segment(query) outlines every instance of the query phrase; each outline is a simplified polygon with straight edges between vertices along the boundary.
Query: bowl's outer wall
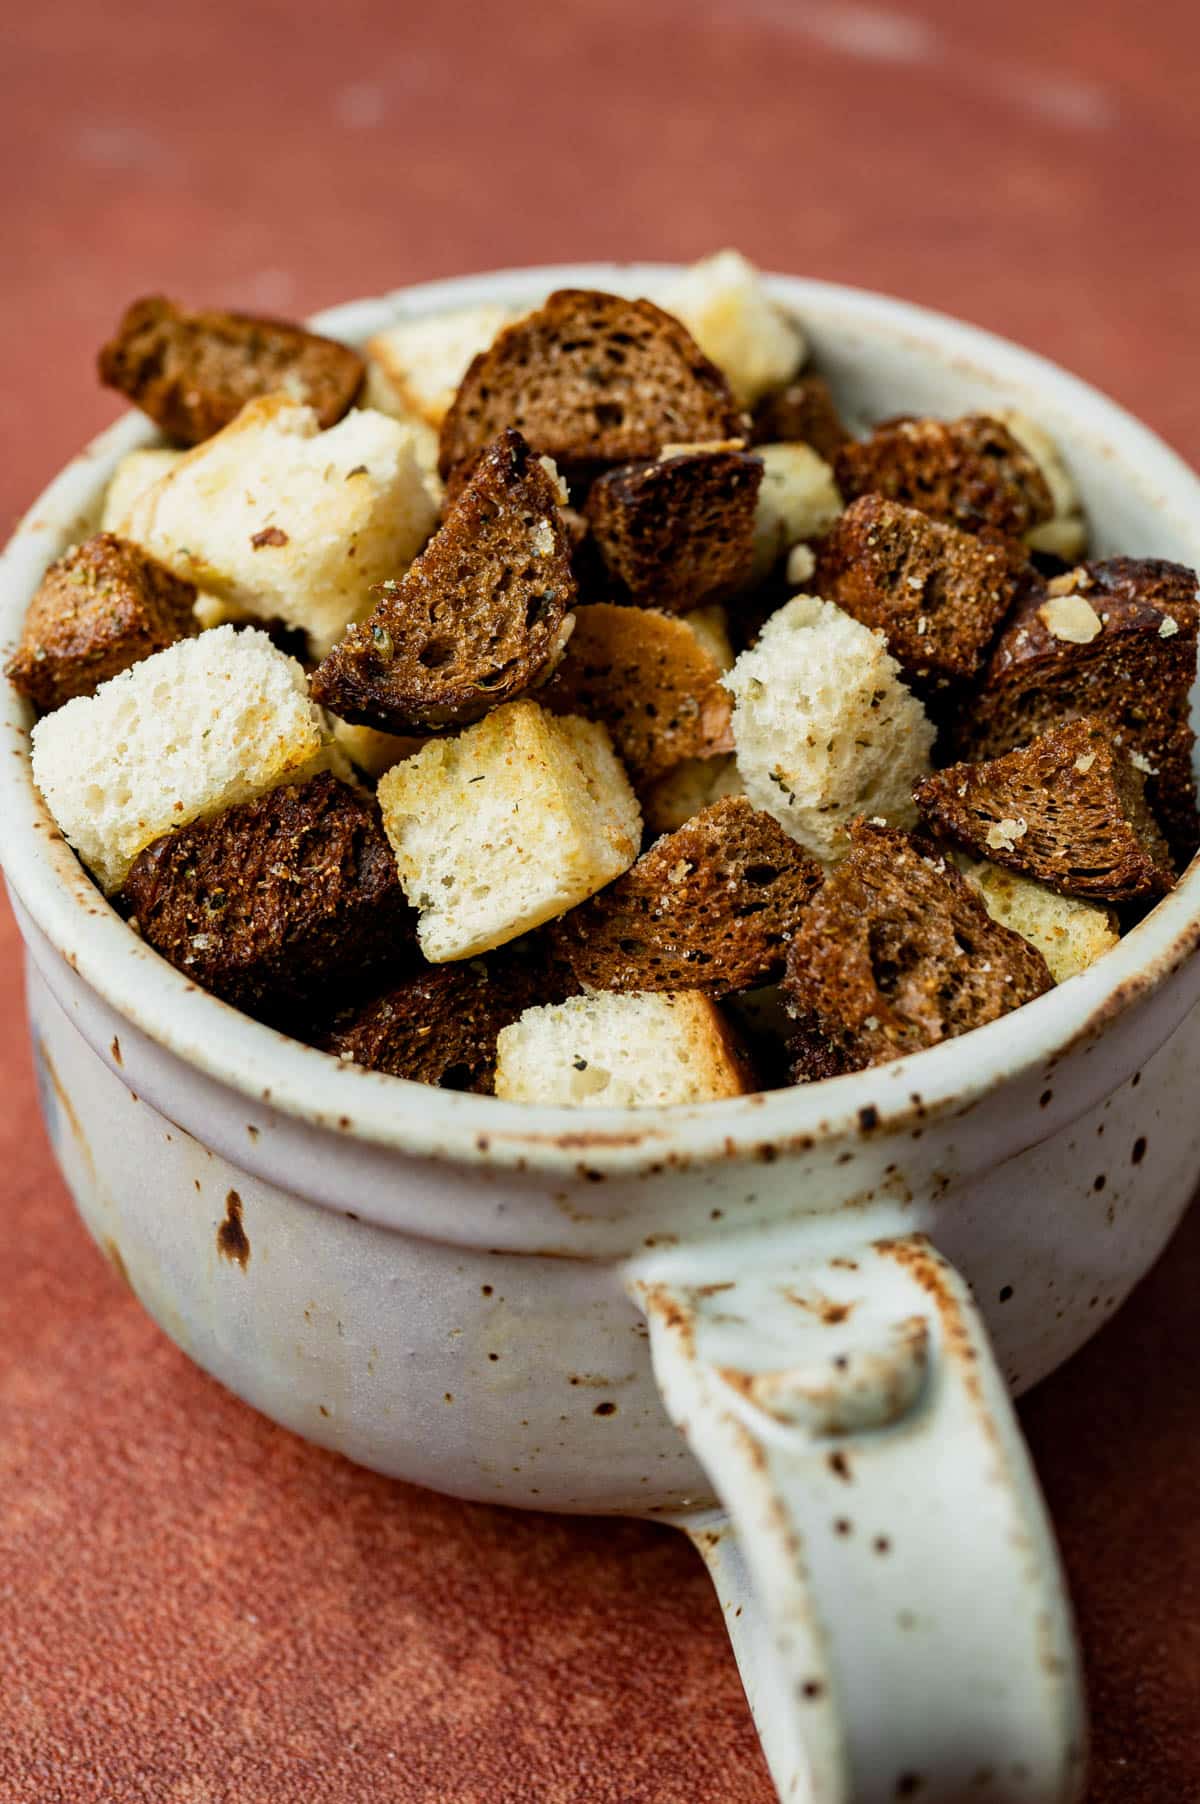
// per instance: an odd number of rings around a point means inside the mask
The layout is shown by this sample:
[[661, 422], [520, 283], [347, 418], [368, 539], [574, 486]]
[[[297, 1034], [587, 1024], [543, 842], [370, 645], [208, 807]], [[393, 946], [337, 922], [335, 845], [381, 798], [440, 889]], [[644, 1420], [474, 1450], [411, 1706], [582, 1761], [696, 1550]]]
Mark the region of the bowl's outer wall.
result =
[[[80, 976], [69, 929], [47, 938], [15, 897], [35, 972], [29, 991], [48, 1122], [69, 1181], [92, 1231], [169, 1334], [234, 1390], [286, 1425], [386, 1472], [486, 1500], [569, 1509], [670, 1510], [695, 1497], [704, 1482], [663, 1416], [651, 1383], [642, 1325], [624, 1293], [621, 1262], [633, 1255], [744, 1264], [806, 1215], [843, 1209], [849, 1237], [926, 1228], [976, 1286], [1013, 1387], [1030, 1384], [1085, 1340], [1155, 1256], [1194, 1189], [1200, 1134], [1183, 1087], [1200, 1031], [1194, 905], [1183, 890], [1140, 933], [1153, 956], [1140, 965], [1132, 939], [1116, 953], [1133, 975], [1115, 988], [1099, 969], [1007, 1022], [890, 1070], [727, 1108], [639, 1121], [590, 1110], [571, 1119], [431, 1092], [333, 1069], [326, 1110], [281, 1108], [272, 1081], [311, 1055], [194, 996], [140, 946], [146, 994], [176, 983], [180, 1022], [196, 1002], [221, 1026], [199, 1070], [183, 1031], [144, 1032]], [[886, 302], [786, 284], [800, 300], [819, 357], [852, 414], [961, 410], [1009, 401], [1039, 416], [1062, 441], [1095, 522], [1097, 548], [1200, 559], [1200, 520], [1141, 476], [1154, 442], [1098, 403], [1107, 434], [1071, 413], [1072, 384], [1025, 358], [1026, 385], [990, 376], [972, 336], [947, 323], [943, 338]], [[432, 1158], [415, 1124], [438, 1116], [471, 1122], [469, 1157]], [[349, 337], [377, 328], [413, 298], [343, 309], [332, 322]], [[260, 1084], [219, 1079], [225, 1045], [254, 1047]], [[81, 934], [108, 913], [76, 872], [74, 918]], [[42, 521], [45, 562], [87, 519]], [[424, 304], [449, 306], [497, 283], [446, 284]], [[525, 299], [550, 285], [546, 277], [522, 275], [506, 291]], [[6, 636], [20, 620], [21, 596], [0, 596]], [[381, 1097], [394, 1111], [394, 1145], [380, 1144]]]

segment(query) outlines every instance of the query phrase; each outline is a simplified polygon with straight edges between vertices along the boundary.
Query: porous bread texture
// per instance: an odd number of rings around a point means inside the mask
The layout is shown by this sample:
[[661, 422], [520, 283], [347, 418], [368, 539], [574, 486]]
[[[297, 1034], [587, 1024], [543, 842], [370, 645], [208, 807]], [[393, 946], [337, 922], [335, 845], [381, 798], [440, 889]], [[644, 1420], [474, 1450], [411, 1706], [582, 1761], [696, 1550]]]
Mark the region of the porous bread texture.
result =
[[972, 860], [966, 853], [955, 853], [955, 864], [979, 895], [992, 919], [1020, 934], [1041, 952], [1057, 985], [1082, 972], [1119, 942], [1115, 913], [1104, 905], [1058, 894], [1045, 885], [985, 861]]
[[625, 870], [637, 855], [642, 827], [639, 807], [603, 726], [573, 717], [555, 717], [527, 698], [500, 707], [455, 738], [432, 740], [418, 753], [391, 768], [379, 782], [378, 797], [405, 893], [420, 913], [418, 936], [423, 953], [432, 964], [469, 957], [504, 944], [577, 904]]
[[767, 392], [788, 382], [807, 359], [807, 344], [800, 324], [771, 299], [757, 269], [738, 252], [729, 248], [694, 264], [667, 288], [659, 303], [683, 322], [707, 356], [724, 373], [737, 400], [750, 407]]
[[716, 1005], [694, 990], [674, 992], [582, 995], [556, 1005], [530, 1008], [498, 1034], [495, 1094], [503, 1099], [554, 1106], [653, 1107], [700, 1103], [748, 1093], [755, 1085], [728, 1026]]
[[757, 500], [753, 538], [751, 588], [766, 578], [782, 557], [797, 543], [818, 538], [828, 531], [842, 511], [844, 503], [831, 466], [810, 446], [799, 442], [756, 446], [756, 454], [763, 460], [764, 472]]
[[132, 508], [137, 499], [177, 465], [187, 453], [171, 447], [147, 447], [129, 452], [117, 464], [104, 495], [100, 523], [100, 530], [113, 532], [121, 536], [129, 536], [127, 529]]
[[441, 423], [473, 358], [490, 346], [500, 331], [519, 316], [514, 309], [495, 303], [470, 306], [420, 318], [401, 320], [367, 342], [367, 356], [383, 373], [391, 390], [408, 414], [436, 429]]
[[847, 851], [846, 825], [857, 815], [877, 816], [891, 825], [910, 825], [915, 819], [912, 784], [927, 771], [935, 732], [922, 706], [901, 681], [897, 662], [888, 653], [882, 634], [865, 627], [831, 603], [802, 594], [769, 617], [755, 645], [742, 653], [723, 682], [734, 698], [733, 731], [738, 773], [753, 805], [773, 815], [793, 838], [826, 864], [840, 859]]
[[303, 670], [258, 630], [226, 626], [179, 642], [143, 660], [102, 685], [93, 696], [74, 699], [33, 727], [33, 777], [61, 831], [108, 894], [119, 889], [137, 853], [161, 835], [264, 793], [282, 783], [299, 781], [337, 763], [322, 716], [310, 699]]
[[405, 428], [378, 413], [358, 409], [324, 432], [319, 429], [315, 412], [280, 395], [250, 402], [229, 426], [193, 450], [133, 502], [125, 529], [128, 536], [204, 591], [258, 619], [279, 619], [306, 632], [314, 656], [324, 656], [353, 620], [371, 608], [370, 586], [396, 576], [418, 553], [435, 524], [436, 509]]
[[1024, 541], [1032, 550], [1051, 553], [1070, 563], [1086, 555], [1088, 532], [1078, 489], [1055, 440], [1041, 424], [1017, 409], [997, 409], [996, 415], [1039, 467], [1052, 497], [1054, 512], [1052, 518], [1028, 529]]
[[411, 433], [414, 454], [436, 503], [440, 507], [444, 498], [444, 488], [437, 470], [438, 432], [412, 410], [392, 381], [382, 364], [367, 355], [365, 359], [365, 376], [358, 405], [365, 410], [378, 412], [394, 419]]

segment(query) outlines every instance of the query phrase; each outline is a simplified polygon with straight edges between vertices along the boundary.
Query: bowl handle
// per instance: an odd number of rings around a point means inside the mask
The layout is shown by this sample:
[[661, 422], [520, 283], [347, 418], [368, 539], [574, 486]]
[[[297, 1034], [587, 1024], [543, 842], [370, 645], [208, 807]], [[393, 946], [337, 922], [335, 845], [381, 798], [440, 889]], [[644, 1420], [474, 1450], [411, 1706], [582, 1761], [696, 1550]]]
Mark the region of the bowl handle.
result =
[[1044, 1504], [979, 1312], [963, 1279], [921, 1235], [855, 1244], [842, 1222], [812, 1220], [754, 1254], [746, 1240], [660, 1254], [628, 1269], [628, 1288], [647, 1316], [655, 1375], [666, 1407], [708, 1476], [724, 1510], [679, 1515], [713, 1572], [772, 1777], [784, 1804], [963, 1804], [1068, 1804], [1082, 1795], [1085, 1731], [1082, 1687], [1068, 1599]]

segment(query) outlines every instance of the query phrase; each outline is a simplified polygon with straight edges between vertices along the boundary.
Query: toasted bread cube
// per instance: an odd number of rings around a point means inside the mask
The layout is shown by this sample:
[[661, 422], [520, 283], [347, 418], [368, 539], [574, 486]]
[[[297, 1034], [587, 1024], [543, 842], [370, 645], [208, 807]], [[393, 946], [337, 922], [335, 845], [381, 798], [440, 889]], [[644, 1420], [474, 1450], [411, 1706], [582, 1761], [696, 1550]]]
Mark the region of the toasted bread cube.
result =
[[531, 1008], [498, 1034], [495, 1094], [504, 1099], [552, 1106], [653, 1107], [699, 1103], [749, 1093], [756, 1083], [730, 1027], [715, 1004], [696, 990], [662, 993], [584, 995], [554, 1005]]
[[419, 937], [423, 953], [433, 964], [466, 958], [501, 945], [572, 907], [627, 869], [638, 852], [642, 825], [637, 803], [603, 726], [575, 718], [557, 718], [528, 699], [500, 707], [455, 738], [430, 741], [418, 754], [392, 767], [379, 782], [378, 795], [406, 894], [420, 912]]
[[380, 414], [358, 409], [324, 432], [312, 410], [277, 395], [250, 403], [232, 424], [186, 456], [132, 503], [126, 533], [174, 572], [216, 598], [258, 619], [279, 619], [306, 632], [314, 656], [322, 657], [371, 603], [370, 586], [394, 576], [415, 557], [435, 524], [435, 504], [423, 480], [408, 431]]
[[403, 319], [368, 341], [366, 354], [382, 370], [394, 395], [411, 414], [435, 429], [440, 426], [473, 359], [490, 347], [502, 329], [514, 321], [514, 309], [493, 303], [470, 306], [423, 318]]
[[327, 721], [335, 741], [354, 766], [375, 781], [395, 764], [419, 751], [426, 741], [424, 736], [397, 735], [380, 731], [370, 727], [347, 722], [327, 711]]
[[1056, 442], [1038, 422], [1016, 409], [998, 409], [996, 415], [1039, 467], [1052, 497], [1053, 513], [1052, 518], [1026, 530], [1025, 541], [1031, 550], [1051, 553], [1072, 564], [1086, 555], [1088, 530], [1078, 489]]
[[599, 603], [580, 607], [575, 614], [575, 628], [559, 667], [538, 698], [558, 715], [578, 715], [604, 724], [636, 790], [643, 790], [684, 759], [731, 750], [729, 698], [721, 686], [723, 667], [684, 618], [651, 609]]
[[642, 798], [644, 821], [648, 831], [658, 834], [675, 830], [710, 804], [726, 797], [743, 795], [745, 791], [733, 755], [687, 758], [646, 789]]
[[912, 784], [927, 772], [935, 732], [921, 704], [904, 685], [882, 637], [832, 604], [810, 596], [797, 596], [768, 619], [756, 644], [742, 653], [723, 684], [734, 697], [733, 732], [738, 770], [751, 802], [769, 813], [820, 861], [833, 862], [846, 853], [848, 822], [862, 812], [901, 825], [915, 821]]
[[808, 445], [830, 463], [850, 436], [841, 418], [827, 381], [817, 374], [807, 374], [764, 396], [754, 410], [752, 440], [755, 445], [784, 442], [800, 442]]
[[661, 304], [683, 322], [707, 356], [724, 373], [739, 403], [751, 407], [766, 393], [790, 381], [807, 358], [807, 345], [801, 325], [769, 297], [758, 270], [736, 251], [728, 248], [693, 265], [663, 295]]
[[105, 492], [100, 523], [101, 530], [127, 536], [128, 521], [135, 501], [179, 463], [186, 453], [182, 450], [169, 447], [150, 447], [129, 452], [118, 463]]
[[415, 918], [404, 897], [374, 799], [325, 772], [304, 783], [286, 784], [164, 835], [139, 853], [125, 878], [121, 902], [132, 912], [144, 940], [205, 988], [247, 1012], [279, 1025], [310, 1032], [315, 1008], [379, 966], [415, 961]]
[[972, 415], [950, 422], [929, 418], [901, 418], [879, 424], [867, 440], [847, 442], [834, 458], [837, 483], [848, 501], [873, 492], [918, 509], [943, 522], [971, 532], [987, 526], [1016, 539], [1052, 518], [1055, 510], [1052, 492], [1037, 462], [1005, 423], [992, 415]]
[[310, 700], [303, 670], [259, 631], [226, 626], [171, 645], [106, 682], [90, 697], [74, 699], [38, 723], [32, 731], [33, 777], [63, 835], [107, 892], [119, 889], [137, 853], [165, 833], [249, 799], [286, 782], [299, 782], [336, 762], [321, 713]]
[[746, 585], [752, 565], [757, 496], [763, 476], [762, 461], [742, 450], [686, 451], [665, 459], [621, 465], [601, 476], [591, 487], [584, 506], [594, 545], [605, 563], [610, 593], [669, 612], [682, 612], [731, 597]]
[[127, 309], [114, 338], [99, 353], [99, 372], [104, 383], [124, 393], [174, 439], [195, 446], [227, 426], [248, 401], [280, 392], [313, 408], [322, 427], [333, 426], [349, 409], [363, 381], [363, 361], [354, 349], [288, 322], [222, 311], [187, 312], [161, 296], [138, 299]]
[[73, 549], [49, 567], [28, 608], [19, 647], [6, 668], [11, 681], [43, 711], [51, 711], [73, 697], [91, 695], [100, 684], [131, 665], [195, 631], [193, 585], [180, 580], [135, 545], [110, 533], [99, 533]]
[[789, 550], [799, 542], [819, 538], [831, 529], [842, 510], [843, 502], [831, 466], [808, 444], [783, 444], [759, 445], [756, 455], [763, 461], [763, 479], [757, 497], [750, 582], [752, 587], [763, 581]]
[[1008, 1013], [1052, 988], [1052, 976], [1039, 950], [991, 917], [975, 891], [932, 843], [860, 819], [851, 825], [851, 849], [807, 907], [789, 947], [783, 994], [795, 1024], [792, 1041], [795, 1081], [808, 1081], [872, 1066], [957, 1036]]
[[964, 853], [955, 853], [955, 863], [982, 900], [992, 918], [1017, 933], [1041, 952], [1057, 985], [1082, 972], [1119, 942], [1116, 912], [1105, 905], [1060, 894], [1041, 883], [987, 861], [975, 860]]

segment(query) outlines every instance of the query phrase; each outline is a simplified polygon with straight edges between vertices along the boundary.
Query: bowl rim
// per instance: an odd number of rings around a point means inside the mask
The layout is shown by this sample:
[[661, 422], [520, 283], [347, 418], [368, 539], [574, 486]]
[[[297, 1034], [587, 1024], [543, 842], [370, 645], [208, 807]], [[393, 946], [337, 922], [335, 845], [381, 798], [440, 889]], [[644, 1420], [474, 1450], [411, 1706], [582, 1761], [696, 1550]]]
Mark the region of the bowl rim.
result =
[[[347, 1064], [257, 1023], [199, 988], [138, 939], [103, 899], [55, 828], [30, 778], [28, 704], [5, 682], [0, 711], [0, 820], [0, 862], [11, 890], [62, 960], [121, 1017], [169, 1053], [235, 1092], [317, 1127], [351, 1126], [354, 1138], [417, 1156], [546, 1170], [577, 1170], [581, 1158], [611, 1174], [643, 1168], [646, 1158], [691, 1165], [875, 1129], [884, 1130], [966, 1107], [996, 1085], [1054, 1061], [1146, 996], [1200, 946], [1200, 858], [1194, 860], [1175, 890], [1093, 967], [1030, 1004], [965, 1036], [866, 1071], [726, 1101], [658, 1109], [551, 1107], [450, 1092]], [[1056, 413], [1118, 461], [1154, 511], [1171, 516], [1176, 534], [1200, 550], [1200, 479], [1165, 443], [1110, 398], [1037, 354], [960, 320], [886, 295], [806, 278], [767, 274], [772, 295], [818, 326], [821, 317], [901, 349], [906, 342], [1032, 402], [1051, 426]], [[0, 560], [0, 649], [7, 657], [44, 566], [80, 531], [111, 466], [129, 450], [159, 442], [151, 423], [131, 412], [91, 442], [46, 488], [22, 519]], [[598, 263], [502, 270], [418, 285], [324, 311], [312, 324], [359, 343], [390, 322], [486, 301], [534, 302], [554, 287], [578, 286], [653, 293], [682, 265]]]

